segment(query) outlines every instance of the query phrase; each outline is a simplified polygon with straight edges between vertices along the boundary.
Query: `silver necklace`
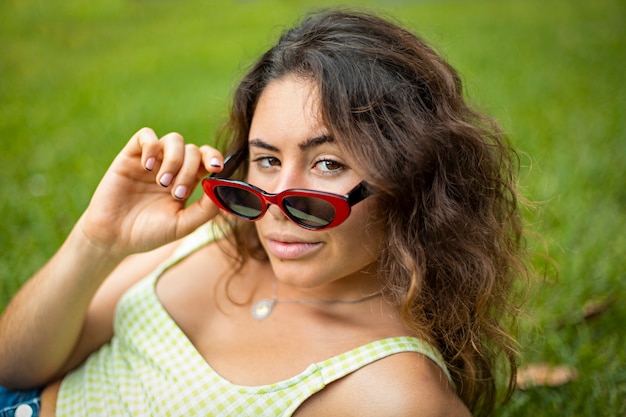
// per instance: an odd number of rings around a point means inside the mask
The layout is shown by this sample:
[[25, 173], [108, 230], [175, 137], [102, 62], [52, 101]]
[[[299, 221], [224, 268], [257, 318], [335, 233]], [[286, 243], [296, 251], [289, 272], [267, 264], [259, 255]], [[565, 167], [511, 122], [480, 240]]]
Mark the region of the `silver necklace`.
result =
[[356, 304], [364, 302], [377, 297], [381, 295], [381, 291], [359, 299], [346, 301], [340, 300], [316, 300], [312, 299], [308, 300], [280, 300], [277, 296], [277, 282], [275, 279], [273, 283], [272, 298], [270, 299], [261, 299], [252, 306], [251, 311], [252, 317], [258, 320], [262, 320], [268, 317], [278, 303], [289, 304], [320, 304], [324, 305], [335, 304]]

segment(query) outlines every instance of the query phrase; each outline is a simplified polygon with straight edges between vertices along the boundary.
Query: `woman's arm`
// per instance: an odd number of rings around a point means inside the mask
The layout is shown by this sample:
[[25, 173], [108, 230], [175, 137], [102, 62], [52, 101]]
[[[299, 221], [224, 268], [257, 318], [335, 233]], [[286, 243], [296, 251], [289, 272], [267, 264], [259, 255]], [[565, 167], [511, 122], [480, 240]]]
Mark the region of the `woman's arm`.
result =
[[8, 305], [0, 321], [0, 385], [12, 388], [29, 388], [42, 385], [50, 380], [67, 360], [80, 334], [90, 301], [104, 279], [116, 266], [121, 259], [92, 244], [82, 237], [79, 227], [75, 227], [61, 248], [45, 266], [22, 287]]
[[9, 304], [0, 320], [0, 384], [12, 388], [23, 388], [43, 385], [79, 363], [91, 352], [112, 337], [111, 322], [114, 307], [123, 290], [140, 277], [132, 269], [142, 270], [154, 264], [158, 256], [151, 254], [130, 256], [137, 253], [149, 252], [175, 242], [215, 216], [217, 209], [206, 196], [186, 206], [186, 199], [204, 175], [221, 168], [210, 167], [222, 157], [217, 151], [207, 146], [186, 145], [179, 134], [170, 134], [159, 139], [151, 129], [142, 129], [134, 135], [116, 158], [98, 186], [87, 209], [61, 247], [45, 266], [24, 285]]
[[166, 259], [170, 257], [180, 242], [177, 241], [149, 252], [129, 256], [108, 276], [98, 289], [88, 307], [79, 338], [69, 358], [60, 371], [58, 377], [62, 376], [82, 363], [88, 356], [110, 340], [113, 335], [113, 325], [115, 312], [119, 299], [130, 287], [153, 271]]

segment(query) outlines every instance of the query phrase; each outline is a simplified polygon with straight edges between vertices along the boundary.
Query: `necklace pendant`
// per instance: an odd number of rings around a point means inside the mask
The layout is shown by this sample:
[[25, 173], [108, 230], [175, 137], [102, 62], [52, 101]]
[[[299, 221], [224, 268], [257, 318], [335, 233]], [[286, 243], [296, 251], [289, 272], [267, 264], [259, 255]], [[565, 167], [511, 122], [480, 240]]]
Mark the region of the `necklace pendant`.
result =
[[262, 320], [269, 316], [273, 309], [276, 303], [276, 300], [262, 299], [254, 304], [251, 309], [252, 317], [258, 320]]

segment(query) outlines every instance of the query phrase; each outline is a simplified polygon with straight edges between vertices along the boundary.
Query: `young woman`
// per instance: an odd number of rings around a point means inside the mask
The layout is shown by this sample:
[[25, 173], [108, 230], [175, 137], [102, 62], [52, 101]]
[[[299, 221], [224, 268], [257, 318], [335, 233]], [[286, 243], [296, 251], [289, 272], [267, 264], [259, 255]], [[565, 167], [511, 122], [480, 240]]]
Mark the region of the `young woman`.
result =
[[[509, 363], [509, 389], [515, 371], [514, 342], [501, 323], [514, 311], [509, 299], [512, 284], [522, 271], [521, 224], [514, 178], [514, 157], [493, 121], [467, 107], [457, 73], [422, 40], [395, 24], [363, 12], [331, 11], [308, 16], [257, 61], [236, 89], [231, 115], [222, 135], [224, 154], [212, 147], [186, 144], [178, 133], [159, 137], [147, 127], [136, 133], [113, 162], [84, 213], [58, 252], [16, 295], [0, 320], [0, 377], [6, 409], [24, 416], [130, 415], [465, 416], [490, 414], [496, 399], [496, 363], [501, 356]], [[190, 192], [200, 183], [207, 195], [188, 205]]]

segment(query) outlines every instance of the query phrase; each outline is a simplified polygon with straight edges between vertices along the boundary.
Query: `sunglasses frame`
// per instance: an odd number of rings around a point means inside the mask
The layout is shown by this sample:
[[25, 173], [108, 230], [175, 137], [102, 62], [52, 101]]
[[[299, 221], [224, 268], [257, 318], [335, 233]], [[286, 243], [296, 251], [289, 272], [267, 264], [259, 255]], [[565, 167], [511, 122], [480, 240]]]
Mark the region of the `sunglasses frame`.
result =
[[[227, 179], [232, 175], [247, 156], [247, 149], [240, 149], [226, 158], [224, 162], [224, 169], [219, 173], [214, 173], [202, 180], [202, 186], [205, 193], [219, 208], [240, 219], [248, 221], [255, 221], [263, 217], [271, 204], [277, 205], [288, 218], [299, 226], [309, 230], [321, 230], [336, 227], [345, 221], [351, 213], [351, 207], [372, 195], [365, 180], [358, 184], [345, 195], [336, 194], [328, 192], [305, 189], [288, 189], [276, 194], [269, 193], [253, 185], [241, 180]], [[285, 205], [286, 199], [293, 196], [319, 199], [331, 204], [335, 212], [335, 216], [329, 224], [322, 226], [312, 226], [292, 214]], [[261, 204], [261, 209], [259, 214], [255, 216], [247, 216], [235, 212], [224, 203], [214, 190], [220, 187], [230, 187], [248, 191], [258, 198]]]

